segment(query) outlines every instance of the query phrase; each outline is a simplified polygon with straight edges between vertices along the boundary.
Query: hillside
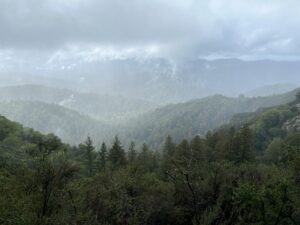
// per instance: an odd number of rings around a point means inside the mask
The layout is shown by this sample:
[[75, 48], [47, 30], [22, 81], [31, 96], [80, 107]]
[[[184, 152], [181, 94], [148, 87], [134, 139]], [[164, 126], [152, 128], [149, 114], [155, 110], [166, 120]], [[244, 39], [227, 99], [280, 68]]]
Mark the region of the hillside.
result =
[[[193, 59], [173, 62], [163, 58], [157, 58], [142, 60], [137, 60], [133, 58], [124, 59], [97, 61], [79, 63], [69, 71], [56, 71], [58, 77], [62, 77], [72, 82], [77, 81], [78, 88], [82, 88], [100, 93], [117, 93], [124, 96], [133, 97], [138, 96], [143, 99], [148, 99], [154, 102], [163, 103], [186, 101], [197, 98], [200, 98], [216, 94], [221, 94], [227, 96], [236, 96], [247, 91], [255, 88], [272, 84], [284, 83], [288, 80], [295, 84], [300, 84], [299, 73], [300, 64], [298, 60], [293, 62], [281, 61], [263, 60], [251, 61], [234, 59], [204, 60], [206, 59]], [[59, 62], [67, 67], [69, 62]]]
[[155, 146], [159, 145], [163, 142], [164, 138], [168, 135], [172, 136], [177, 141], [178, 141], [184, 138], [190, 138], [198, 134], [205, 135], [207, 131], [212, 130], [230, 121], [233, 115], [244, 112], [253, 112], [261, 108], [285, 104], [294, 100], [298, 89], [295, 90], [282, 95], [277, 95], [266, 97], [247, 98], [245, 97], [233, 98], [217, 95], [184, 103], [176, 104], [172, 104], [158, 109], [152, 112], [148, 113], [137, 119], [130, 121], [124, 129], [124, 137], [134, 140], [138, 142], [143, 141], [148, 144]]
[[262, 109], [258, 111], [251, 113], [244, 113], [235, 115], [231, 120], [228, 126], [233, 126], [237, 128], [241, 127], [244, 124], [248, 124], [253, 130], [256, 142], [256, 147], [258, 150], [262, 150], [266, 148], [274, 138], [284, 138], [287, 134], [296, 132], [296, 133], [300, 131], [300, 97], [299, 93], [298, 95], [299, 97], [294, 101], [287, 104]]
[[[266, 97], [247, 98], [242, 96], [238, 98], [233, 98], [217, 95], [201, 99], [193, 100], [185, 103], [171, 104], [143, 114], [120, 125], [113, 123], [102, 122], [94, 119], [81, 112], [88, 112], [91, 105], [96, 112], [102, 107], [101, 103], [98, 108], [94, 107], [89, 98], [85, 99], [80, 95], [73, 98], [77, 101], [65, 101], [62, 105], [54, 104], [60, 100], [65, 99], [65, 96], [71, 96], [73, 92], [58, 89], [55, 93], [51, 88], [39, 93], [41, 86], [31, 86], [33, 91], [31, 92], [30, 86], [22, 86], [26, 91], [11, 87], [2, 89], [1, 98], [4, 102], [0, 103], [0, 113], [11, 119], [44, 133], [51, 132], [59, 136], [65, 141], [72, 144], [81, 142], [89, 135], [98, 143], [108, 139], [114, 135], [118, 135], [125, 140], [126, 146], [132, 140], [139, 144], [146, 143], [153, 147], [157, 147], [161, 145], [166, 136], [171, 135], [176, 142], [184, 138], [189, 139], [198, 134], [205, 135], [207, 131], [212, 130], [228, 122], [236, 113], [253, 112], [260, 108], [274, 106], [284, 104], [294, 100], [297, 90], [281, 95], [277, 95]], [[6, 99], [10, 100], [19, 98], [35, 100], [39, 99], [50, 103], [46, 103], [35, 101], [4, 101]], [[127, 113], [122, 111], [120, 105], [119, 110], [119, 114]], [[71, 105], [75, 110], [66, 108]], [[107, 107], [106, 112], [114, 109]], [[131, 108], [130, 105], [124, 104], [125, 107]], [[78, 109], [79, 105], [83, 108]]]
[[52, 87], [67, 88], [73, 88], [74, 86], [72, 81], [70, 81], [66, 82], [66, 80], [62, 78], [46, 77], [48, 76], [38, 75], [32, 75], [31, 73], [21, 72], [6, 72], [0, 71], [0, 87], [12, 86], [31, 85], [43, 85]]
[[267, 96], [276, 95], [282, 94], [293, 90], [297, 88], [298, 86], [295, 84], [276, 84], [272, 85], [269, 85], [257, 88], [254, 89], [245, 93], [246, 96], [251, 97]]
[[[111, 146], [103, 143], [100, 152], [94, 145], [90, 138], [78, 146], [71, 147], [61, 142], [59, 138], [53, 135], [43, 135], [0, 116], [0, 224], [18, 225], [33, 224], [41, 225], [98, 224], [117, 225], [128, 224], [136, 225], [140, 224], [151, 225], [224, 224], [236, 225], [245, 224], [275, 224], [294, 225], [300, 222], [299, 174], [300, 168], [299, 133], [285, 128], [284, 124], [299, 115], [299, 98], [295, 102], [255, 112], [255, 119], [241, 121], [241, 124], [234, 129], [219, 129], [202, 137], [196, 136], [190, 140], [182, 140], [176, 145], [170, 137], [165, 140], [162, 154], [158, 149], [152, 150], [145, 144], [140, 148], [131, 147], [130, 151], [126, 152], [117, 136]], [[260, 138], [267, 132], [274, 134], [268, 140]]]
[[120, 123], [138, 115], [151, 109], [155, 106], [145, 101], [137, 99], [131, 99], [118, 96], [101, 95], [90, 93], [80, 93], [66, 89], [62, 89], [38, 85], [21, 85], [19, 86], [0, 87], [0, 101], [4, 102], [11, 101], [38, 101], [46, 103], [55, 104], [62, 106], [69, 109], [75, 110], [83, 114], [85, 114], [100, 121], [114, 123]]
[[[204, 97], [216, 94], [221, 94], [227, 96], [236, 96], [257, 88], [275, 84], [290, 83], [299, 86], [300, 82], [299, 73], [300, 65], [299, 61], [255, 60], [226, 59], [210, 60], [193, 58], [184, 60], [175, 61], [164, 58], [150, 58], [141, 60], [131, 57], [123, 59], [92, 60], [87, 62], [83, 56], [70, 61], [59, 58], [55, 58], [56, 62], [59, 66], [52, 68], [45, 67], [37, 69], [31, 65], [23, 69], [28, 73], [15, 75], [14, 73], [5, 74], [0, 72], [0, 85], [11, 85], [32, 83], [54, 87], [67, 88], [72, 90], [112, 95], [124, 96], [130, 98], [138, 98], [160, 104], [166, 104], [172, 102], [181, 102]], [[45, 76], [31, 76], [28, 74], [45, 74]]]
[[[60, 139], [51, 134], [44, 135], [38, 132], [37, 132], [30, 128], [24, 127], [21, 124], [11, 121], [3, 116], [0, 116], [0, 170], [7, 165], [11, 166], [10, 164], [22, 166], [24, 162], [28, 159], [28, 153], [32, 150], [36, 150], [41, 142], [51, 140], [56, 141], [62, 145]], [[67, 145], [64, 146], [67, 147]]]
[[107, 135], [112, 136], [111, 131], [112, 130], [110, 126], [106, 124], [90, 118], [75, 111], [53, 104], [49, 104], [40, 102], [26, 101], [13, 101], [15, 102], [0, 103], [0, 114], [5, 116], [10, 119], [21, 123], [28, 127], [31, 127], [43, 133], [53, 133], [66, 142], [73, 144], [77, 144], [83, 141], [89, 135], [93, 138], [99, 141], [106, 140]]

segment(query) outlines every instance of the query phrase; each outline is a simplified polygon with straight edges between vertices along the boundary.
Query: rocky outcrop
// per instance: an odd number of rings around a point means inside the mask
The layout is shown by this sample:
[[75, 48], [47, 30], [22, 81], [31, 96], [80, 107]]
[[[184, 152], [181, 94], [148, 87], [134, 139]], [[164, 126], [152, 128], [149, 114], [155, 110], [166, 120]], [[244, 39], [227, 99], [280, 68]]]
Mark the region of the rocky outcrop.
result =
[[284, 123], [283, 128], [289, 131], [300, 131], [300, 115], [297, 115], [297, 116], [291, 119]]

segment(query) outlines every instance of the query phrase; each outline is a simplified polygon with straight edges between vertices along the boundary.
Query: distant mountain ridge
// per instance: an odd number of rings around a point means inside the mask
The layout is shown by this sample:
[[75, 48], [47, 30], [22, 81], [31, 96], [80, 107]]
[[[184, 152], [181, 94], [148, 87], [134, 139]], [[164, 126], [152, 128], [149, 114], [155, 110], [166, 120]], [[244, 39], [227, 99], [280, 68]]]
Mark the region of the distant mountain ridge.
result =
[[83, 115], [73, 110], [67, 109], [58, 105], [34, 101], [14, 101], [10, 102], [0, 102], [0, 114], [11, 120], [21, 123], [25, 126], [36, 130], [45, 134], [49, 133], [53, 133], [66, 142], [72, 144], [78, 144], [86, 139], [87, 136], [91, 136], [93, 139], [101, 141], [106, 140], [114, 135], [111, 126], [93, 119], [85, 115]]
[[[248, 90], [267, 85], [287, 82], [300, 85], [300, 78], [299, 74], [300, 68], [300, 61], [272, 61], [268, 60], [246, 61], [235, 59], [226, 59], [212, 60], [198, 59], [175, 62], [171, 62], [165, 59], [151, 59], [139, 61], [131, 59], [102, 62], [94, 62], [79, 65], [79, 71], [85, 71], [90, 67], [95, 68], [95, 72], [85, 73], [84, 77], [81, 72], [76, 74], [76, 67], [72, 70], [67, 72], [71, 81], [77, 80], [79, 85], [92, 88], [94, 92], [105, 90], [108, 94], [112, 90], [117, 93], [129, 97], [136, 96], [156, 102], [168, 103], [171, 102], [182, 102], [196, 98], [200, 98], [216, 94], [222, 94], [226, 96], [237, 96], [248, 91]], [[103, 83], [105, 83], [107, 87], [103, 87]], [[104, 78], [105, 82], [102, 82]]]
[[[24, 94], [24, 90], [9, 89], [4, 88], [0, 90], [0, 114], [44, 133], [52, 132], [61, 137], [64, 141], [74, 144], [81, 142], [89, 135], [98, 143], [118, 134], [122, 140], [132, 140], [140, 144], [144, 142], [153, 147], [159, 147], [162, 143], [166, 136], [170, 135], [177, 141], [186, 138], [188, 139], [198, 134], [203, 135], [210, 130], [216, 129], [224, 124], [228, 123], [235, 114], [247, 112], [253, 112], [261, 108], [274, 106], [288, 103], [294, 100], [295, 96], [299, 89], [280, 95], [276, 95], [264, 97], [249, 98], [242, 96], [236, 98], [219, 95], [210, 96], [205, 98], [192, 100], [184, 103], [170, 104], [133, 117], [126, 122], [119, 124], [101, 122], [92, 118], [82, 110], [68, 109], [66, 103], [60, 105], [54, 102], [61, 103], [61, 96], [69, 96], [71, 92], [63, 90], [55, 92], [54, 95], [49, 96], [46, 91], [39, 93], [36, 90], [30, 93], [37, 96], [30, 101], [28, 96], [21, 98], [23, 100], [11, 100]], [[15, 94], [10, 100], [5, 94], [9, 96], [11, 93]], [[82, 100], [82, 108], [87, 105]], [[37, 101], [38, 99], [46, 102]]]
[[287, 84], [281, 83], [283, 84], [277, 84], [264, 86], [257, 88], [254, 89], [245, 93], [246, 96], [251, 97], [257, 97], [262, 96], [260, 97], [267, 96], [276, 95], [285, 93], [293, 90], [297, 88], [299, 86], [295, 84]]
[[[269, 85], [284, 83], [289, 83], [300, 86], [300, 61], [276, 61], [266, 60], [248, 61], [236, 59], [221, 59], [215, 60], [197, 59], [193, 59], [181, 61], [172, 61], [162, 58], [154, 58], [141, 60], [134, 58], [126, 58], [128, 59], [103, 60], [105, 61], [97, 60], [87, 62], [82, 59], [78, 61], [75, 66], [72, 61], [57, 61], [58, 67], [41, 69], [37, 71], [28, 71], [28, 74], [43, 74], [43, 76], [36, 76], [29, 79], [27, 75], [23, 75], [23, 80], [30, 79], [30, 83], [62, 88], [66, 88], [77, 91], [91, 92], [103, 94], [123, 96], [129, 98], [137, 98], [151, 102], [162, 104], [184, 102], [192, 99], [205, 97], [216, 94], [221, 94], [227, 96], [237, 96], [250, 90]], [[0, 74], [0, 81], [1, 85], [5, 85], [4, 75]], [[6, 85], [13, 85], [11, 82]]]
[[0, 101], [4, 102], [11, 101], [38, 101], [46, 103], [59, 105], [69, 109], [75, 110], [81, 113], [88, 115], [93, 118], [106, 122], [120, 122], [136, 116], [155, 107], [151, 103], [138, 99], [126, 98], [119, 96], [113, 96], [90, 93], [81, 93], [65, 89], [55, 88], [46, 86], [29, 84], [27, 85], [12, 86], [4, 87], [0, 87]]

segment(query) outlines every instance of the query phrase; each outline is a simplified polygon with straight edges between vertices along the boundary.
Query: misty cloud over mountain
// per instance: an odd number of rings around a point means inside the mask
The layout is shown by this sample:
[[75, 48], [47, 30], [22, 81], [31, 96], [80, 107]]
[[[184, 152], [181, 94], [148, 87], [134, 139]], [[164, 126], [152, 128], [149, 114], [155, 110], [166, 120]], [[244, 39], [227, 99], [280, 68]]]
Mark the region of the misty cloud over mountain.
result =
[[35, 0], [24, 0], [18, 1], [2, 0], [0, 4], [0, 69], [3, 70], [23, 68], [28, 64], [34, 68], [43, 69], [50, 69], [61, 61], [67, 59], [73, 62], [69, 66], [77, 62], [78, 58], [88, 61], [127, 58], [160, 57], [167, 58], [173, 61], [202, 57], [216, 58], [221, 57], [232, 57], [256, 59], [266, 58], [277, 59], [295, 59], [299, 53], [299, 37], [298, 26], [299, 2], [295, 0], [284, 1], [274, 0], [271, 5], [268, 1], [250, 0], [245, 1], [233, 0], [228, 1], [222, 0], [199, 1], [191, 0], [148, 0], [144, 1], [134, 0], [127, 1], [109, 0], [72, 0], [68, 1], [50, 0], [43, 1]]
[[[171, 63], [165, 59], [150, 59], [141, 61], [133, 59], [124, 59], [122, 60], [112, 60], [96, 62], [82, 63], [66, 70], [57, 69], [50, 71], [45, 71], [47, 76], [30, 76], [25, 73], [1, 73], [0, 78], [1, 86], [28, 84], [40, 84], [55, 87], [71, 89], [82, 92], [90, 92], [141, 99], [158, 104], [183, 101], [215, 94], [222, 94], [228, 96], [237, 96], [241, 94], [261, 96], [276, 93], [282, 93], [293, 89], [299, 86], [300, 82], [300, 62], [296, 61], [292, 62], [284, 61], [281, 62], [264, 60], [260, 61], [244, 61], [233, 59], [226, 59], [210, 61], [206, 60], [188, 60], [176, 65]], [[272, 86], [267, 89], [263, 86]], [[257, 88], [263, 89], [259, 92]]]

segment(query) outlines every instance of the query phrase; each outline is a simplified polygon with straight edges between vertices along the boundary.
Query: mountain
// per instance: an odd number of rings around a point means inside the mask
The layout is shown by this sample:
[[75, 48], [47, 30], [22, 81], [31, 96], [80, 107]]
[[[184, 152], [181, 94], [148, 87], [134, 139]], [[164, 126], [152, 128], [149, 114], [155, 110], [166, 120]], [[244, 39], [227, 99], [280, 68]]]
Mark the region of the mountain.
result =
[[11, 164], [16, 165], [22, 167], [25, 160], [28, 160], [28, 155], [31, 150], [38, 148], [38, 145], [43, 141], [48, 141], [52, 139], [56, 141], [61, 144], [62, 144], [59, 138], [51, 134], [44, 135], [36, 131], [31, 128], [24, 127], [24, 126], [18, 123], [11, 121], [4, 116], [0, 116], [0, 161], [1, 167], [0, 171], [7, 165]]
[[62, 78], [50, 77], [45, 76], [41, 75], [33, 75], [29, 73], [11, 72], [0, 72], [0, 87], [9, 86], [24, 85], [31, 84], [40, 85], [44, 85], [54, 87], [58, 87], [62, 88], [62, 87], [66, 88], [68, 87], [70, 88], [74, 87], [73, 82], [69, 80], [66, 83], [66, 80]]
[[[101, 93], [116, 94], [128, 97], [138, 97], [146, 100], [160, 103], [181, 102], [216, 94], [220, 94], [228, 96], [237, 96], [241, 93], [245, 93], [250, 90], [264, 86], [281, 83], [289, 83], [300, 85], [300, 78], [299, 74], [300, 66], [300, 61], [275, 61], [267, 60], [247, 61], [235, 59], [221, 59], [217, 60], [195, 59], [180, 61], [172, 61], [162, 58], [142, 59], [129, 58], [127, 59], [120, 59], [99, 61], [81, 62], [72, 67], [68, 70], [61, 70], [53, 71], [48, 76], [63, 78], [73, 83], [76, 83], [77, 89], [82, 90]], [[70, 62], [59, 62], [59, 64], [68, 67]]]
[[[248, 124], [251, 128], [253, 130], [256, 148], [258, 151], [262, 151], [267, 148], [270, 143], [275, 139], [284, 138], [290, 134], [299, 134], [300, 128], [300, 91], [297, 95], [297, 100], [293, 101], [288, 104], [266, 108], [260, 110], [252, 113], [244, 113], [235, 115], [227, 126], [233, 126], [238, 129], [244, 124]], [[299, 145], [298, 138], [295, 143]]]
[[[2, 100], [0, 104], [0, 114], [4, 115], [11, 119], [33, 128], [44, 133], [51, 132], [59, 136], [65, 141], [69, 143], [76, 144], [82, 141], [89, 135], [98, 143], [102, 142], [115, 135], [119, 135], [121, 139], [126, 140], [125, 145], [129, 145], [129, 141], [133, 140], [139, 144], [146, 143], [153, 147], [157, 147], [161, 145], [166, 136], [171, 135], [176, 142], [184, 138], [189, 139], [198, 134], [205, 135], [207, 131], [212, 130], [230, 121], [234, 114], [246, 112], [253, 112], [260, 108], [269, 107], [287, 103], [294, 100], [298, 89], [285, 94], [266, 97], [261, 97], [249, 98], [241, 96], [239, 98], [227, 97], [220, 95], [216, 95], [183, 103], [172, 104], [152, 110], [131, 119], [121, 124], [101, 122], [81, 112], [86, 112], [88, 115], [89, 98], [85, 100], [79, 95], [74, 95], [74, 99], [80, 99], [72, 105], [66, 101], [63, 105], [61, 101], [66, 100], [65, 96], [71, 96], [74, 92], [63, 90], [44, 89], [44, 92], [40, 92], [41, 86], [21, 86], [26, 87], [25, 91], [16, 87], [3, 88], [1, 96]], [[23, 100], [4, 102], [5, 98], [11, 100], [16, 98], [24, 99]], [[32, 101], [26, 101], [27, 99], [42, 100], [46, 102]], [[71, 106], [78, 111], [66, 108]], [[52, 102], [56, 103], [60, 102], [61, 106]], [[93, 108], [96, 112], [98, 108]]]
[[269, 85], [257, 88], [254, 89], [245, 93], [246, 96], [253, 97], [266, 96], [282, 94], [293, 90], [297, 88], [298, 86], [295, 84], [275, 84], [273, 85]]
[[53, 133], [66, 142], [73, 144], [77, 144], [85, 140], [88, 135], [99, 142], [107, 139], [113, 136], [112, 128], [108, 125], [81, 114], [73, 110], [67, 109], [58, 105], [31, 101], [14, 101], [12, 102], [4, 102], [0, 103], [0, 114], [5, 116], [11, 120], [19, 122], [28, 127], [34, 128], [34, 129], [46, 134], [49, 133]]
[[189, 224], [226, 224], [265, 224], [281, 224], [290, 225], [299, 224], [300, 218], [299, 177], [300, 167], [299, 132], [284, 126], [300, 115], [300, 93], [295, 102], [262, 110], [255, 113], [255, 119], [241, 121], [240, 125], [233, 130], [230, 126], [218, 129], [204, 137], [197, 136], [190, 140], [181, 140], [177, 145], [170, 137], [166, 139], [163, 153], [152, 150], [146, 145], [136, 150], [133, 144], [130, 151], [126, 152], [117, 136], [111, 146], [103, 143], [100, 153], [96, 151], [93, 141], [89, 139], [79, 145], [71, 147], [52, 134], [44, 135], [0, 116], [0, 224], [55, 224], [66, 225], [79, 223], [83, 225], [100, 224], [115, 225], [124, 224], [143, 224], [147, 225], [160, 224], [184, 225]]
[[277, 95], [266, 97], [247, 98], [242, 96], [238, 98], [227, 97], [220, 95], [211, 96], [201, 99], [189, 101], [185, 103], [173, 104], [157, 109], [129, 122], [123, 129], [125, 139], [134, 140], [138, 142], [142, 141], [152, 146], [157, 147], [162, 143], [166, 136], [170, 135], [176, 141], [182, 140], [184, 137], [189, 139], [198, 134], [201, 135], [205, 135], [209, 131], [229, 122], [233, 115], [244, 112], [253, 112], [261, 108], [285, 104], [294, 100], [295, 96], [299, 89], [293, 91], [282, 95]]
[[0, 87], [0, 101], [4, 102], [11, 101], [38, 101], [51, 104], [56, 104], [79, 112], [101, 121], [113, 123], [119, 123], [136, 116], [155, 107], [153, 104], [139, 99], [131, 98], [126, 98], [119, 96], [113, 96], [88, 93], [80, 93], [66, 89], [62, 89], [45, 86], [28, 84], [26, 85]]
[[[79, 58], [75, 60], [69, 60], [57, 59], [53, 65], [41, 66], [38, 70], [28, 69], [27, 74], [18, 74], [19, 80], [27, 81], [26, 84], [30, 83], [69, 89], [79, 92], [88, 92], [111, 95], [123, 96], [129, 98], [136, 98], [161, 104], [184, 102], [192, 99], [206, 97], [211, 95], [220, 94], [227, 96], [237, 96], [242, 93], [246, 93], [250, 90], [266, 86], [277, 84], [289, 83], [300, 86], [300, 78], [299, 74], [300, 66], [300, 61], [282, 61], [262, 60], [250, 61], [235, 59], [220, 59], [216, 60], [198, 59], [194, 59], [173, 61], [162, 58], [147, 58], [141, 59], [137, 58], [111, 59], [102, 60], [98, 59], [88, 60]], [[1, 85], [9, 85], [24, 84], [24, 82], [11, 83], [2, 82], [3, 72], [0, 76]], [[7, 77], [15, 75], [10, 73]], [[43, 74], [38, 77], [37, 74]]]

